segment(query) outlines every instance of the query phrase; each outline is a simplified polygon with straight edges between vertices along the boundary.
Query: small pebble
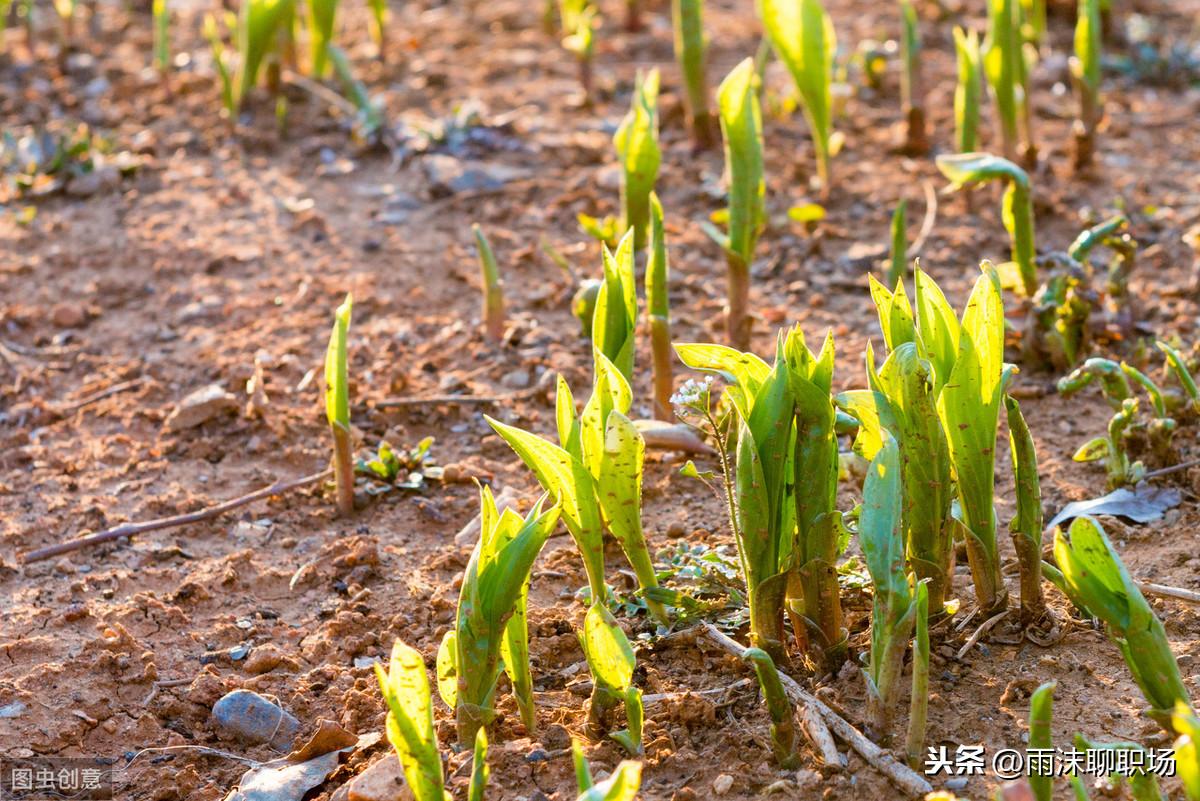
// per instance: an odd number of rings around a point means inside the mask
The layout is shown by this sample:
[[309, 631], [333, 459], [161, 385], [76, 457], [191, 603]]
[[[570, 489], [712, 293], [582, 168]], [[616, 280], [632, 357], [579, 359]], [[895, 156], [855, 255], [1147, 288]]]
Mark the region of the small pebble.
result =
[[715, 794], [719, 795], [723, 795], [730, 790], [734, 782], [733, 776], [726, 774], [721, 774], [712, 782], [712, 788]]
[[287, 750], [300, 729], [300, 723], [298, 719], [265, 697], [248, 690], [238, 689], [226, 694], [213, 705], [212, 716], [218, 728], [224, 735], [253, 744], [268, 742], [277, 750]]
[[674, 521], [667, 526], [666, 533], [669, 538], [676, 539], [684, 537], [687, 533], [686, 527], [682, 522]]

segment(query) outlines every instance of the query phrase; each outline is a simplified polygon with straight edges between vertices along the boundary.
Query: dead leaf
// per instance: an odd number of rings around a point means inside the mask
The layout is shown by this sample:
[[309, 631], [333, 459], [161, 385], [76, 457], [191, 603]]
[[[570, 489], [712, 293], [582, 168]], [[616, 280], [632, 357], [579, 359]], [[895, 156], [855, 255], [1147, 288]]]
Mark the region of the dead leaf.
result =
[[1181, 501], [1181, 494], [1177, 489], [1166, 487], [1155, 487], [1142, 483], [1133, 490], [1120, 488], [1100, 498], [1069, 503], [1048, 523], [1047, 529], [1051, 529], [1070, 519], [1085, 515], [1106, 515], [1122, 517], [1136, 523], [1144, 524], [1161, 518], [1165, 511], [1178, 505]]

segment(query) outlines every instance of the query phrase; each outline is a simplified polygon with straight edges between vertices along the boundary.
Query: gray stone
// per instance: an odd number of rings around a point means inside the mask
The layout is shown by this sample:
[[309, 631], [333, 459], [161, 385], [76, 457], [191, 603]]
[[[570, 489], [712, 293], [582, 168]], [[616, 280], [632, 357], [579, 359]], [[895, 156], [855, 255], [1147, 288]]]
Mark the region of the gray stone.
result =
[[435, 192], [446, 194], [453, 194], [463, 192], [496, 190], [512, 181], [527, 177], [529, 173], [524, 169], [497, 163], [458, 159], [445, 154], [432, 154], [424, 157], [422, 163], [426, 174]]
[[237, 739], [249, 744], [269, 743], [278, 750], [288, 750], [300, 729], [300, 723], [298, 719], [265, 697], [248, 690], [238, 689], [224, 695], [212, 708], [212, 717], [221, 734], [232, 739]]

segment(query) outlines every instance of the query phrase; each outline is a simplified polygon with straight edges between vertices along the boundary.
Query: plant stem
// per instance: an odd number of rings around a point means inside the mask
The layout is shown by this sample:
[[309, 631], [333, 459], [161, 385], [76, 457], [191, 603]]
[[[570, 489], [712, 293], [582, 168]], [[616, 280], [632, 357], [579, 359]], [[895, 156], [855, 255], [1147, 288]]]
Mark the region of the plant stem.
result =
[[727, 251], [727, 283], [726, 336], [731, 347], [744, 351], [749, 350], [751, 341], [752, 319], [749, 313], [749, 298], [750, 280], [749, 267], [739, 255]]
[[674, 418], [670, 399], [674, 391], [674, 383], [672, 369], [672, 357], [669, 320], [663, 316], [650, 315], [651, 344], [653, 361], [654, 413], [657, 419], [668, 421]]
[[336, 487], [336, 502], [339, 513], [344, 516], [351, 516], [354, 512], [354, 480], [353, 455], [350, 431], [343, 427], [335, 424], [330, 426], [334, 441], [334, 453], [333, 464]]

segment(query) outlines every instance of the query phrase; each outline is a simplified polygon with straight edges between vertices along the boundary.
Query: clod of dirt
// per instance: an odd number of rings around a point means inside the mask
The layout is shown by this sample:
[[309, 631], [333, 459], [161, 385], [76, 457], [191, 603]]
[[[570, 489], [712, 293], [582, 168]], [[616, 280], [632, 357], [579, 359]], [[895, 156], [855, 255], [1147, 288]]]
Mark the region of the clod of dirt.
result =
[[87, 310], [82, 306], [76, 303], [58, 303], [52, 309], [50, 315], [50, 321], [56, 328], [79, 328], [86, 324], [88, 319]]
[[412, 801], [413, 795], [406, 783], [399, 760], [393, 752], [374, 762], [367, 770], [357, 776], [348, 784], [345, 797], [345, 801]]
[[212, 384], [195, 391], [184, 398], [166, 420], [166, 426], [168, 430], [177, 432], [198, 426], [223, 414], [239, 411], [240, 405], [239, 400], [233, 395], [223, 389], [220, 385]]
[[299, 720], [277, 704], [258, 694], [248, 690], [240, 689], [226, 694], [213, 706], [212, 717], [219, 731], [227, 737], [239, 739], [249, 744], [268, 743], [280, 750], [288, 749], [301, 728]]
[[[276, 645], [266, 644], [254, 648], [243, 666], [246, 673], [255, 676], [270, 672], [286, 661], [283, 653]], [[287, 659], [286, 665], [294, 669], [299, 666], [293, 660]]]

